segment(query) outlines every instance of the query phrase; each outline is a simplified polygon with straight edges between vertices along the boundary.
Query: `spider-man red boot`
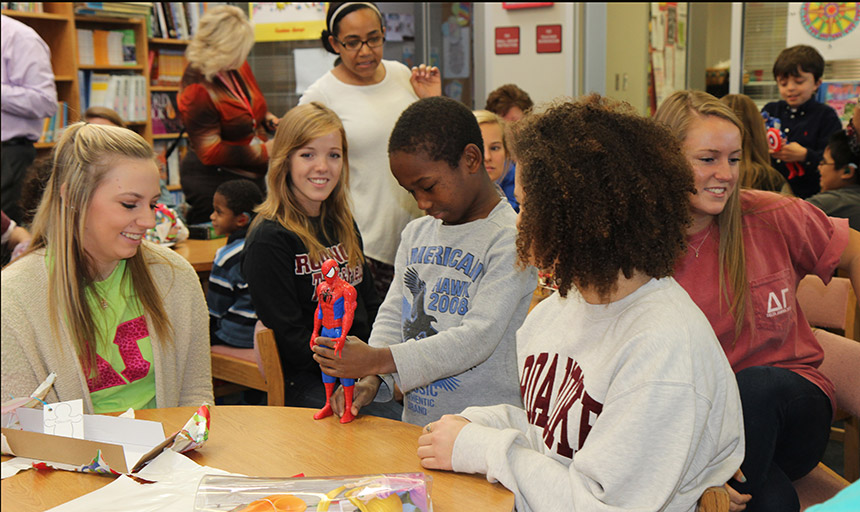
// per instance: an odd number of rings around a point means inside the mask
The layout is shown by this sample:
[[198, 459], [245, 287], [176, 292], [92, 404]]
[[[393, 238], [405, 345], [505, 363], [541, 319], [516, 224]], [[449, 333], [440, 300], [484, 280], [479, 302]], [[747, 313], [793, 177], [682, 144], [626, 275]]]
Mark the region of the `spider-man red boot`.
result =
[[334, 391], [335, 383], [333, 382], [331, 383], [324, 383], [325, 388], [326, 392], [326, 402], [325, 406], [321, 409], [314, 415], [314, 419], [317, 420], [333, 415], [333, 410], [330, 404], [331, 395], [332, 395]]
[[349, 386], [344, 386], [344, 395], [345, 401], [344, 410], [343, 414], [340, 419], [340, 423], [347, 423], [352, 421], [355, 417], [351, 412], [353, 401], [354, 385]]

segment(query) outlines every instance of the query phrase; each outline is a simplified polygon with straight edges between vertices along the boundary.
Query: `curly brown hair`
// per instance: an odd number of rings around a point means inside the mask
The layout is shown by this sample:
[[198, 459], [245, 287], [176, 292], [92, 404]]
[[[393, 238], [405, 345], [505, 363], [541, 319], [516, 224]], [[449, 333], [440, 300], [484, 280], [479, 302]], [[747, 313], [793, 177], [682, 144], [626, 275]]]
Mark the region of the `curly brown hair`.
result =
[[665, 128], [637, 114], [629, 104], [592, 94], [577, 101], [555, 101], [542, 112], [526, 116], [514, 130], [514, 143], [519, 164], [517, 182], [523, 189], [517, 246], [520, 266], [530, 263], [553, 272], [562, 297], [572, 286], [593, 288], [602, 299], [612, 294], [621, 271], [629, 279], [636, 270], [654, 278], [671, 276], [676, 260], [685, 249], [685, 231], [690, 222], [688, 207], [690, 194], [694, 193], [693, 174], [676, 138]]
[[486, 103], [485, 109], [495, 113], [503, 118], [514, 105], [518, 107], [525, 113], [534, 106], [529, 94], [514, 84], [505, 84], [492, 91], [488, 96]]

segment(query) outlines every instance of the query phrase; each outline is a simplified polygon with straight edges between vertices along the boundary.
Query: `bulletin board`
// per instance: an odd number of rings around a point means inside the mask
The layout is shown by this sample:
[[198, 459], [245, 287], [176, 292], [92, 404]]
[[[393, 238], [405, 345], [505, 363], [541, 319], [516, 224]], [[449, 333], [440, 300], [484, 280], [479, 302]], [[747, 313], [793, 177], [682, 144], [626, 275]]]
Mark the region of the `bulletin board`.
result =
[[649, 86], [650, 108], [652, 115], [665, 98], [675, 91], [686, 88], [687, 31], [687, 3], [669, 2], [651, 2], [651, 8], [649, 25], [650, 43], [650, 82]]

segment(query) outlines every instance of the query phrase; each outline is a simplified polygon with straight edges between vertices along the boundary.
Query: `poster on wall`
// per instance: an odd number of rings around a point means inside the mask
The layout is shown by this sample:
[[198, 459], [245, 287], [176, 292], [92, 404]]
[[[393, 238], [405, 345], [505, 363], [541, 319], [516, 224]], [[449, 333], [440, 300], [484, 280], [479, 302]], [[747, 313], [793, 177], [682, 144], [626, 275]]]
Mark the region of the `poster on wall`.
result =
[[651, 84], [649, 91], [650, 99], [649, 103], [652, 107], [652, 113], [661, 102], [674, 91], [686, 88], [686, 61], [687, 3], [681, 2], [651, 2], [649, 29], [650, 32]]
[[802, 44], [814, 47], [821, 53], [825, 60], [854, 59], [860, 58], [860, 3], [853, 2], [803, 3], [789, 2], [786, 47]]
[[385, 25], [386, 29], [385, 34], [386, 41], [393, 41], [398, 42], [406, 40], [414, 40], [414, 15], [405, 13], [384, 13], [385, 19]]
[[326, 2], [263, 2], [253, 3], [249, 4], [249, 19], [254, 29], [255, 41], [264, 42], [318, 39], [325, 26]]
[[447, 78], [468, 78], [471, 72], [470, 53], [470, 30], [468, 26], [460, 26], [452, 15], [446, 23], [442, 25], [443, 43], [443, 75]]

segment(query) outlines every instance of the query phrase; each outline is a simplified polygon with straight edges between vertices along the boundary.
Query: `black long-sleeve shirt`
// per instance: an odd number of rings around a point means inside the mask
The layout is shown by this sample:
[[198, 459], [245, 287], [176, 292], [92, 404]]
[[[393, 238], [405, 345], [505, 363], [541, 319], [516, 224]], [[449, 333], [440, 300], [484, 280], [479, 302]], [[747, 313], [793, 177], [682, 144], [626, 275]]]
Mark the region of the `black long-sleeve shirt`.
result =
[[[807, 149], [807, 157], [803, 162], [797, 162], [804, 170], [803, 176], [795, 176], [788, 180], [794, 194], [799, 197], [806, 198], [820, 192], [818, 165], [831, 135], [842, 128], [842, 124], [834, 109], [828, 105], [820, 103], [814, 97], [795, 109], [791, 108], [784, 100], [769, 103], [763, 108], [769, 115], [780, 119], [782, 136], [789, 142], [796, 142]], [[772, 159], [772, 166], [787, 178], [790, 173], [786, 163], [778, 159]]]
[[[321, 262], [311, 262], [306, 247], [298, 236], [274, 221], [265, 220], [253, 228], [246, 238], [243, 270], [258, 317], [266, 327], [274, 331], [285, 377], [289, 379], [298, 372], [320, 373], [319, 365], [311, 358], [313, 354], [309, 346], [317, 304], [315, 293], [316, 284], [323, 280], [320, 270]], [[333, 252], [341, 270], [341, 277], [356, 288], [357, 302], [353, 324], [348, 334], [367, 340], [381, 302], [374, 288], [373, 279], [367, 266], [348, 267], [346, 262], [347, 254], [339, 242], [318, 235], [318, 240]], [[312, 220], [316, 233], [321, 233], [319, 222], [318, 218]], [[334, 233], [330, 226], [326, 231]]]

